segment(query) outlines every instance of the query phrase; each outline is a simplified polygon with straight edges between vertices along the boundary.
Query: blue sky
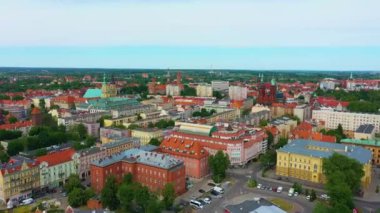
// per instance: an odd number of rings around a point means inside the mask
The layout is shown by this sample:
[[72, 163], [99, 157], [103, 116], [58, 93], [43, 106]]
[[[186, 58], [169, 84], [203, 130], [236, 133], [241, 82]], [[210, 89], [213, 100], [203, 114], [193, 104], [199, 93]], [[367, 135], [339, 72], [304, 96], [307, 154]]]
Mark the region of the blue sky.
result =
[[0, 0], [0, 66], [84, 67], [127, 68], [193, 68], [236, 69], [298, 69], [321, 70], [380, 70], [380, 12], [380, 1], [376, 0], [236, 0], [114, 0]]

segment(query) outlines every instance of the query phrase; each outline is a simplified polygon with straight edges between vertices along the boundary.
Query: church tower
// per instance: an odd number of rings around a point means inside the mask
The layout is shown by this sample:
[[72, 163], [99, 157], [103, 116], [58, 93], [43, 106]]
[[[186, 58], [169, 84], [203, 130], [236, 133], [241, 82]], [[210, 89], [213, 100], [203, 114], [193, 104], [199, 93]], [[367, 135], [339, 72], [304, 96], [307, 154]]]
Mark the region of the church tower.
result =
[[115, 97], [117, 94], [117, 89], [113, 78], [112, 77], [112, 82], [108, 83], [107, 84], [106, 79], [105, 72], [103, 76], [102, 89], [102, 98], [104, 98]]

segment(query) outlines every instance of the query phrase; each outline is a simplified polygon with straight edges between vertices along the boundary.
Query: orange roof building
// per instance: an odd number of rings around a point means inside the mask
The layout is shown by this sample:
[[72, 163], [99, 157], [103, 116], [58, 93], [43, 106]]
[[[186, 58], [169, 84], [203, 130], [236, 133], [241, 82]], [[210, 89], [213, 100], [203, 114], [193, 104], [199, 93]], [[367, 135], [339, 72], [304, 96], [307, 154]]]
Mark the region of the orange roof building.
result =
[[310, 123], [304, 122], [301, 123], [301, 124], [294, 129], [293, 130], [291, 133], [291, 139], [299, 139], [314, 140], [324, 142], [329, 142], [334, 143], [336, 142], [336, 138], [335, 136], [325, 135], [321, 133], [317, 132], [313, 132], [313, 127]]
[[209, 174], [208, 159], [209, 154], [200, 144], [199, 142], [188, 139], [166, 138], [162, 142], [160, 146], [160, 152], [168, 154], [175, 158], [179, 159], [184, 161], [185, 167], [186, 176], [199, 179]]
[[71, 174], [75, 174], [78, 172], [79, 158], [80, 155], [72, 148], [56, 151], [43, 156], [37, 157], [36, 159], [40, 164], [40, 180], [41, 188], [54, 188], [63, 185]]

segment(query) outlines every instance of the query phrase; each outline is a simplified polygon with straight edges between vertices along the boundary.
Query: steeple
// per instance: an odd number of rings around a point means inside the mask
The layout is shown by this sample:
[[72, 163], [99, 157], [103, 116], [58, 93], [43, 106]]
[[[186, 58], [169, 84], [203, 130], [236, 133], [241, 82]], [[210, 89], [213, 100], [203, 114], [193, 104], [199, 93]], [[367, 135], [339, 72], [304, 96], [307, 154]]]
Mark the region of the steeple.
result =
[[264, 81], [264, 76], [265, 75], [261, 74], [261, 77], [260, 80], [262, 84]]
[[104, 85], [105, 87], [106, 83], [106, 76], [104, 72], [103, 74], [103, 80], [102, 85]]
[[274, 86], [276, 85], [276, 81], [274, 77], [271, 79], [271, 85]]
[[350, 78], [351, 81], [353, 79], [353, 75], [351, 71]]

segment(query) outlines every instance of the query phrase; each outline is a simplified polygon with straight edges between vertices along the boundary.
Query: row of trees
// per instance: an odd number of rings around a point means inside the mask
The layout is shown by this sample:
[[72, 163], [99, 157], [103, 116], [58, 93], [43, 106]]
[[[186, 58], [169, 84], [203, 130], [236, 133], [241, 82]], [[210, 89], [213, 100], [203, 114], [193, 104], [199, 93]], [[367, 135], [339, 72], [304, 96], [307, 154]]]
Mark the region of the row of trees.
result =
[[69, 176], [68, 180], [64, 186], [65, 191], [68, 195], [68, 202], [71, 206], [76, 208], [81, 206], [86, 205], [88, 200], [96, 195], [94, 191], [90, 188], [87, 188], [81, 184], [81, 182], [79, 176], [74, 174]]
[[65, 143], [69, 141], [73, 142], [73, 147], [78, 150], [89, 147], [95, 144], [96, 140], [94, 137], [87, 135], [87, 131], [83, 124], [74, 125], [68, 129], [64, 126], [55, 126], [57, 125], [49, 126], [38, 126], [32, 127], [27, 136], [21, 137], [12, 141], [8, 144], [7, 151], [8, 155], [11, 156], [15, 155], [22, 151], [28, 151], [40, 149], [54, 145], [57, 145]]
[[[165, 209], [172, 209], [175, 197], [175, 192], [173, 184], [170, 183], [165, 185], [162, 191], [158, 194], [153, 193], [145, 186], [143, 186], [139, 183], [133, 181], [133, 177], [131, 173], [125, 175], [121, 184], [118, 184], [115, 177], [111, 176], [107, 177], [106, 183], [101, 193], [101, 197], [102, 205], [110, 209], [111, 210], [115, 210], [119, 209], [123, 212], [147, 212], [158, 213]], [[158, 195], [161, 195], [162, 199], [159, 199]]]
[[212, 109], [209, 112], [207, 109], [203, 108], [199, 111], [196, 111], [192, 113], [192, 116], [195, 117], [208, 117], [214, 114], [215, 112], [216, 114], [216, 110]]
[[337, 140], [337, 143], [340, 143], [341, 140], [347, 138], [347, 137], [344, 133], [343, 128], [341, 124], [340, 123], [336, 129], [332, 129], [328, 130], [328, 131], [324, 129], [320, 130], [320, 132], [326, 135], [328, 135], [335, 136]]
[[373, 91], [375, 90], [367, 91], [362, 90], [360, 91], [353, 91], [347, 92], [343, 90], [333, 90], [325, 91], [317, 88], [316, 93], [319, 96], [324, 96], [333, 97], [337, 99], [337, 100], [346, 101], [350, 102], [348, 108], [348, 110], [355, 112], [374, 113], [379, 113], [380, 105], [380, 91]]

